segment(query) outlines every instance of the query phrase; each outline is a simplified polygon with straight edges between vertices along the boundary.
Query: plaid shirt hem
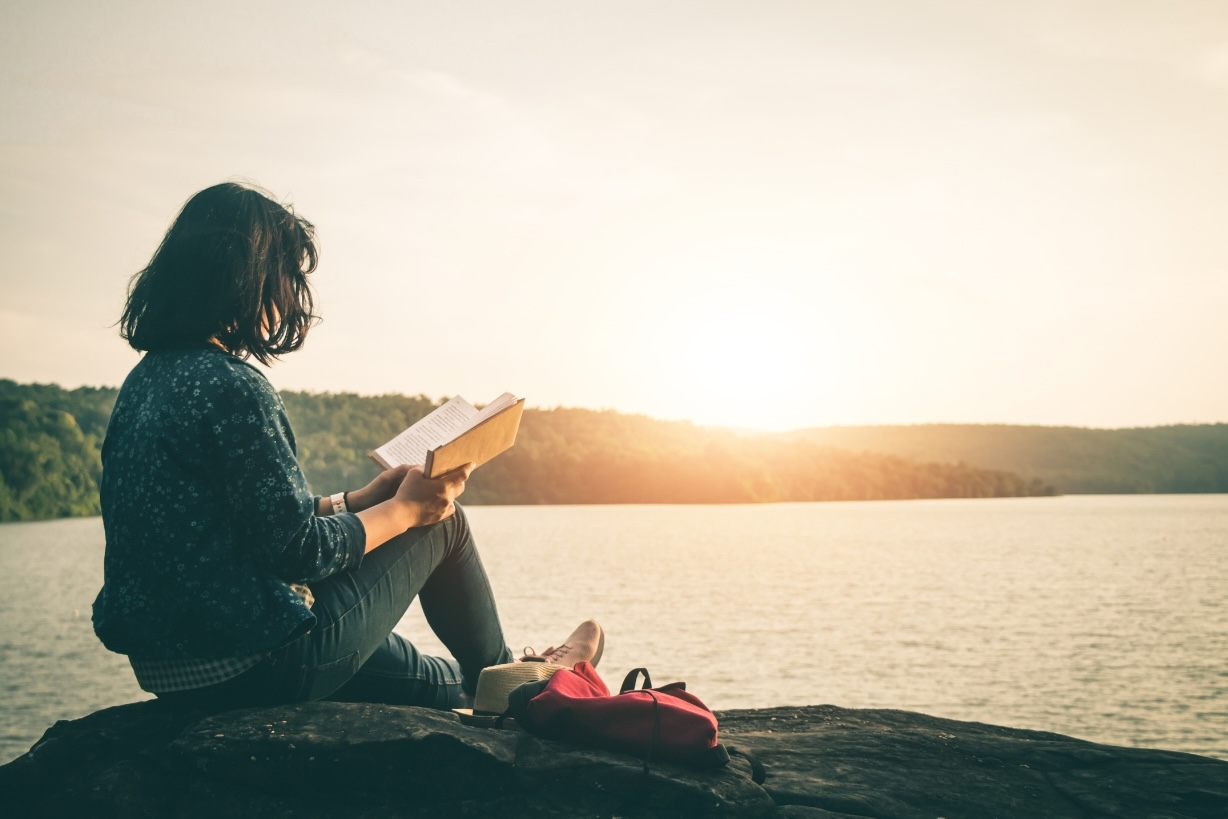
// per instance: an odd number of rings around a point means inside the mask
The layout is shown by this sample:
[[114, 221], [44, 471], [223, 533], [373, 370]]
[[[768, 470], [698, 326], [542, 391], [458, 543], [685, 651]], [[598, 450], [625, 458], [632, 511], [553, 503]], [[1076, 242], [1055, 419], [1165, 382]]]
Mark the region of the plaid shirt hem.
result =
[[192, 660], [188, 659], [170, 660], [141, 660], [129, 657], [129, 661], [139, 684], [143, 690], [153, 693], [167, 693], [194, 689], [217, 684], [238, 676], [256, 665], [266, 655], [258, 654], [244, 657], [215, 660]]

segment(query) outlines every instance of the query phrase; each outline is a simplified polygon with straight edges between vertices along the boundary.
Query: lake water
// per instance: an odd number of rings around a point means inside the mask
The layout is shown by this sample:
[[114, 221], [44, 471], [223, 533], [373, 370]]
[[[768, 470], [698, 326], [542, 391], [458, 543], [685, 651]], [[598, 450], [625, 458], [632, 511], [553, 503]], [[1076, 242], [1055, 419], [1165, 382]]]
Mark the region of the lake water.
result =
[[[1187, 751], [1228, 759], [1228, 495], [1209, 496], [1122, 496], [718, 506], [591, 506], [473, 507], [469, 510], [513, 649], [557, 643], [577, 621], [594, 616], [606, 626], [607, 648], [599, 670], [612, 686], [634, 666], [648, 666], [656, 684], [682, 679], [714, 709], [810, 704], [907, 709], [959, 719], [1054, 731], [1102, 742]], [[22, 754], [55, 721], [148, 696], [138, 689], [124, 658], [105, 651], [93, 636], [88, 612], [101, 581], [103, 535], [97, 518], [0, 526], [0, 763]], [[397, 629], [425, 647], [438, 646], [415, 606]]]

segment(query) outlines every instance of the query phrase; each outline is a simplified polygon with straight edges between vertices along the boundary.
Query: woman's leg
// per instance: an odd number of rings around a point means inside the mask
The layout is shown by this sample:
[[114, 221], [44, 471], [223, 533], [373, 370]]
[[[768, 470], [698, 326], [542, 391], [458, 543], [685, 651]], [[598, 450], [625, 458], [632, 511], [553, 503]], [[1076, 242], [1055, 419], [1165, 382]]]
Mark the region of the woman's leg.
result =
[[[174, 698], [208, 707], [232, 707], [320, 699], [336, 694], [351, 699], [381, 696], [396, 687], [394, 702], [451, 708], [466, 704], [462, 692], [472, 695], [482, 667], [510, 661], [490, 586], [475, 547], [464, 512], [458, 504], [454, 515], [435, 525], [410, 530], [366, 554], [358, 568], [312, 584], [316, 622], [311, 631], [270, 654], [263, 662], [236, 678], [208, 688], [182, 692]], [[429, 622], [459, 662], [422, 655], [402, 638], [389, 639], [393, 628], [420, 592]], [[369, 663], [366, 679], [382, 677], [380, 686], [355, 684], [351, 690], [341, 691]], [[394, 685], [391, 678], [399, 674], [401, 682]]]
[[[382, 701], [438, 707], [466, 706], [465, 694], [472, 697], [481, 668], [513, 660], [502, 633], [491, 589], [471, 536], [465, 513], [458, 504], [454, 515], [435, 525], [410, 530], [366, 554], [358, 568], [312, 584], [316, 622], [311, 631], [276, 651], [240, 676], [214, 686], [162, 696], [186, 705], [215, 709], [319, 699], [331, 696], [352, 701]], [[425, 656], [392, 631], [416, 596], [420, 596], [429, 623], [457, 660]]]
[[472, 696], [480, 669], [513, 659], [503, 635], [490, 585], [473, 541], [464, 510], [458, 505], [453, 516], [433, 526], [410, 530], [367, 554], [356, 571], [338, 574], [312, 585], [317, 623], [313, 630], [286, 647], [288, 662], [304, 670], [303, 688], [298, 699], [318, 699], [332, 694], [374, 658], [372, 673], [387, 677], [402, 661], [406, 680], [416, 685], [424, 704], [441, 700], [440, 687], [452, 686], [456, 668], [444, 668], [450, 662], [421, 655], [404, 640], [388, 640], [394, 626], [402, 618], [415, 596], [420, 596], [427, 621], [455, 658], [461, 674], [463, 691]]
[[407, 640], [394, 632], [388, 635], [384, 642], [349, 681], [326, 698], [333, 701], [356, 702], [372, 702], [413, 705], [443, 709], [469, 706], [470, 701], [463, 692], [461, 668], [455, 660], [423, 655]]

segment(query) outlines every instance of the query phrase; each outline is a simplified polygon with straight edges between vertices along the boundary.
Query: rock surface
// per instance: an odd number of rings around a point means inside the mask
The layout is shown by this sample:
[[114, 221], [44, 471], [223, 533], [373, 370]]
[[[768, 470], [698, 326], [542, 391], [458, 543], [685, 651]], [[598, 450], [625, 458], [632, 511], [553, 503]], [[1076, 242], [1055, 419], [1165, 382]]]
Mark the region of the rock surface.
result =
[[174, 709], [152, 701], [106, 709], [76, 721], [56, 723], [27, 754], [0, 768], [0, 802], [7, 816], [178, 817], [254, 816], [269, 817], [562, 816], [632, 817], [711, 815], [867, 819], [991, 819], [995, 817], [1122, 817], [1222, 819], [1228, 816], [1228, 762], [1180, 753], [1099, 745], [1054, 734], [946, 720], [908, 712], [853, 710], [825, 706], [719, 713], [724, 742], [754, 754], [769, 772], [763, 787], [752, 783], [746, 763], [736, 759], [728, 768], [709, 772], [655, 763], [647, 775], [636, 758], [560, 745], [519, 732], [466, 727], [450, 714], [408, 707], [320, 702], [211, 715]]

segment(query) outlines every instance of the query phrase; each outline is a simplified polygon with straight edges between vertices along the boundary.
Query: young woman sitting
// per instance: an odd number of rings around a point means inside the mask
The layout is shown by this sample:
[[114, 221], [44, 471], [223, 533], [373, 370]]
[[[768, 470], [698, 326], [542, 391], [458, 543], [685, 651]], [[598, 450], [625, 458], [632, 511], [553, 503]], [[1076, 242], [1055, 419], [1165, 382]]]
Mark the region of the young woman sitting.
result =
[[[330, 698], [451, 708], [468, 706], [482, 668], [512, 661], [487, 577], [458, 499], [472, 466], [429, 481], [418, 467], [385, 471], [365, 486], [324, 498], [311, 495], [296, 456], [295, 441], [282, 400], [251, 359], [263, 365], [300, 348], [316, 319], [308, 277], [318, 264], [312, 224], [256, 189], [228, 182], [202, 191], [187, 201], [146, 268], [134, 276], [120, 324], [122, 337], [145, 354], [127, 378], [116, 401], [103, 447], [102, 510], [106, 536], [104, 585], [94, 605], [94, 630], [108, 649], [128, 655], [140, 687], [166, 699], [211, 709]], [[452, 658], [426, 656], [393, 630], [415, 597]], [[599, 625], [588, 620], [544, 658], [566, 666], [600, 657], [603, 638]]]

